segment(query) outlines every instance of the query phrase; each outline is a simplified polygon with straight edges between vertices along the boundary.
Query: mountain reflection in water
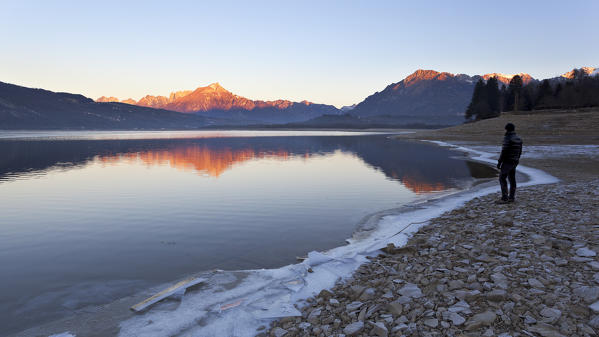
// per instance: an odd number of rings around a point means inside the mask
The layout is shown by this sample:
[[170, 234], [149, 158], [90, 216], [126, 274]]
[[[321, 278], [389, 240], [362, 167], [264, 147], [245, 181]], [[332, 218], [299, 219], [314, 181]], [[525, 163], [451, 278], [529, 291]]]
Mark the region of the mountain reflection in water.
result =
[[13, 179], [25, 174], [40, 174], [56, 168], [65, 168], [81, 166], [96, 161], [107, 164], [140, 161], [148, 165], [168, 165], [179, 170], [193, 170], [199, 174], [217, 178], [227, 171], [244, 162], [268, 158], [283, 161], [300, 158], [308, 159], [315, 156], [324, 156], [340, 151], [354, 155], [370, 166], [383, 172], [388, 179], [400, 182], [415, 193], [437, 192], [456, 187], [456, 183], [459, 178], [480, 177], [488, 177], [494, 174], [492, 169], [484, 165], [448, 158], [446, 149], [413, 142], [390, 141], [385, 136], [370, 136], [276, 137], [230, 138], [139, 140], [84, 140], [62, 141], [16, 141], [0, 142], [0, 152], [7, 154], [0, 160], [0, 181]]

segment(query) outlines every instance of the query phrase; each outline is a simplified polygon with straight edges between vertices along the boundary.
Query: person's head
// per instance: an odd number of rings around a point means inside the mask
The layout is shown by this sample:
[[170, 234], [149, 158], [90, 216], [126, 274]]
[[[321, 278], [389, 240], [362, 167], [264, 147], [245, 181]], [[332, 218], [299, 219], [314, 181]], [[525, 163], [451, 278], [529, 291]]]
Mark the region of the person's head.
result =
[[508, 132], [512, 132], [515, 131], [515, 125], [511, 123], [507, 123], [505, 126], [505, 130]]

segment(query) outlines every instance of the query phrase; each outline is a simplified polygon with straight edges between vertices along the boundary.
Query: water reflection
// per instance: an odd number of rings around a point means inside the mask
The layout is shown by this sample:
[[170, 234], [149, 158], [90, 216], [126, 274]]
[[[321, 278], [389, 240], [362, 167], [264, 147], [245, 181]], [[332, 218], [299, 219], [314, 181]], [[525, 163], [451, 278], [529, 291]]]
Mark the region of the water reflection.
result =
[[[195, 144], [186, 144], [171, 149], [144, 151], [133, 153], [127, 153], [115, 155], [103, 155], [97, 156], [95, 160], [106, 164], [111, 163], [115, 164], [130, 161], [128, 162], [140, 161], [149, 166], [156, 165], [168, 165], [174, 168], [182, 170], [193, 170], [200, 174], [217, 178], [224, 172], [230, 169], [236, 164], [252, 160], [270, 158], [284, 161], [290, 159], [290, 154], [286, 151], [280, 151], [271, 153], [265, 152], [258, 152], [250, 148], [234, 150], [229, 148], [224, 148], [219, 150], [215, 150], [208, 147]], [[306, 153], [304, 157], [309, 158], [310, 154]]]
[[383, 172], [389, 179], [402, 182], [406, 187], [416, 193], [438, 192], [455, 187], [460, 178], [481, 177], [490, 177], [495, 173], [486, 166], [476, 163], [453, 159], [447, 155], [448, 150], [419, 143], [407, 143], [379, 136], [291, 137], [220, 138], [198, 139], [122, 140], [31, 141], [8, 141], [0, 142], [0, 152], [5, 154], [0, 160], [0, 181], [20, 178], [24, 176], [40, 174], [58, 168], [67, 169], [82, 166], [95, 161], [107, 164], [140, 161], [148, 165], [168, 165], [179, 170], [193, 170], [199, 174], [217, 178], [227, 171], [244, 162], [268, 158], [284, 161], [294, 158], [308, 159], [314, 156], [321, 156], [340, 151], [353, 154], [372, 167]]

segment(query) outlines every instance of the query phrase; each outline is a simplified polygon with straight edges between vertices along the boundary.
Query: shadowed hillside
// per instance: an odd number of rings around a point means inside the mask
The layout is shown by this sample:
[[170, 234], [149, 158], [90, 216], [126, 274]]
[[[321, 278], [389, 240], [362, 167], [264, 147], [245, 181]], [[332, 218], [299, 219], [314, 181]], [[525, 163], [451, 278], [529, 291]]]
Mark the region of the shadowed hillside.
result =
[[81, 95], [65, 93], [58, 93], [41, 89], [33, 89], [0, 82], [0, 129], [194, 129], [225, 121], [170, 111], [130, 105], [121, 103], [99, 103]]

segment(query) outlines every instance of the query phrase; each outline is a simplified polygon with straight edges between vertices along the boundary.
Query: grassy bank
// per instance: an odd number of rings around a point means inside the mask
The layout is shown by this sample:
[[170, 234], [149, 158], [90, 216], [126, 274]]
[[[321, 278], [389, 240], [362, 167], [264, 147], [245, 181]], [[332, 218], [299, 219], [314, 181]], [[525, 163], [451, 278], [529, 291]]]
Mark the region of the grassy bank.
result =
[[502, 113], [500, 117], [494, 118], [437, 130], [421, 130], [413, 134], [401, 136], [406, 138], [467, 142], [481, 144], [497, 144], [503, 135], [505, 123], [511, 122], [516, 125], [516, 131], [524, 137], [527, 145], [568, 144], [599, 144], [599, 107], [590, 109], [567, 111], [569, 110], [554, 110], [515, 112]]

